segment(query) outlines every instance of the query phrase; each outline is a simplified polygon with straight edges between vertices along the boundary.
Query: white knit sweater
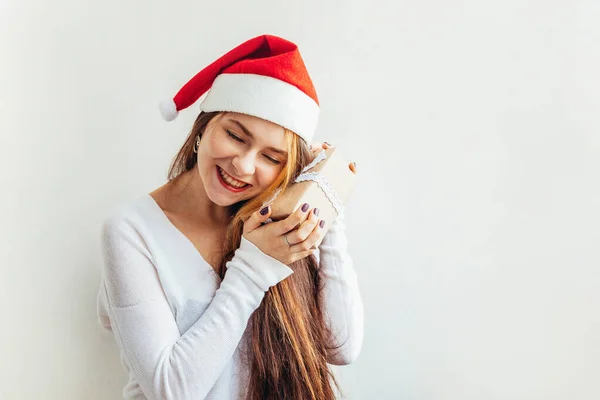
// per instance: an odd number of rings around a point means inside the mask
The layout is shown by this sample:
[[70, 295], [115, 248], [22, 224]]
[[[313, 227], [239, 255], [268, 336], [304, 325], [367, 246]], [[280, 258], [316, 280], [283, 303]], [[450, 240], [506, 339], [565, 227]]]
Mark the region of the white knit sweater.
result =
[[[243, 358], [251, 331], [248, 327], [249, 318], [259, 306], [267, 290], [294, 272], [286, 265], [260, 251], [255, 245], [243, 238], [240, 247], [227, 265], [227, 270], [222, 281], [185, 235], [174, 226], [151, 196], [146, 194], [120, 205], [106, 220], [102, 230], [102, 246], [104, 261], [103, 277], [98, 296], [98, 316], [101, 325], [112, 332], [120, 350], [122, 363], [129, 375], [129, 380], [122, 393], [125, 399], [195, 400], [202, 399], [241, 399], [245, 395], [250, 371], [248, 361]], [[338, 218], [321, 243], [317, 256], [324, 285], [322, 305], [328, 326], [336, 336], [336, 345], [342, 344], [339, 350], [330, 356], [329, 363], [337, 365], [348, 364], [356, 358], [362, 345], [363, 331], [363, 307], [352, 261], [347, 252], [347, 242], [342, 218]]]

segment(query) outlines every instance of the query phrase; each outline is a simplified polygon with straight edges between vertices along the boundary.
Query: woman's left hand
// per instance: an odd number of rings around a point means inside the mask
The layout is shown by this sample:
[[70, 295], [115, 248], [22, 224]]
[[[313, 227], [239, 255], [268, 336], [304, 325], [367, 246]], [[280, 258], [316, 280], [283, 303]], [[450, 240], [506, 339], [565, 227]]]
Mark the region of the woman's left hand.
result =
[[318, 219], [319, 210], [315, 208], [309, 211], [306, 219], [297, 227], [286, 234], [286, 241], [290, 246], [290, 250], [294, 252], [306, 251], [318, 248], [323, 238], [323, 228], [326, 222]]
[[[313, 159], [317, 154], [317, 153], [324, 149], [328, 149], [329, 147], [333, 147], [333, 146], [326, 142], [322, 142], [324, 143], [313, 143], [310, 147], [310, 148], [313, 153]], [[356, 174], [356, 162], [351, 162], [349, 165], [350, 170], [355, 174]]]

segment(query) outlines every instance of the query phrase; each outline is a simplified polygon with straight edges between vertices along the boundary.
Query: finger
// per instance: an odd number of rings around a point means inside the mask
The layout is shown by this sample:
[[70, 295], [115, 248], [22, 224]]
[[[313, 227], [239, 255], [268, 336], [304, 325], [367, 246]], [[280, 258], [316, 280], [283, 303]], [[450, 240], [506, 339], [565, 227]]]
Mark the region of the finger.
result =
[[319, 221], [318, 219], [319, 209], [314, 207], [309, 213], [308, 219], [302, 223], [298, 229], [292, 231], [286, 234], [288, 242], [292, 245], [299, 243], [303, 241], [308, 237], [315, 227]]
[[316, 250], [317, 249], [310, 249], [312, 250], [303, 251], [298, 253], [294, 253], [292, 256], [290, 264], [291, 264], [296, 261], [303, 259], [309, 256], [310, 255], [315, 254]]
[[267, 206], [258, 210], [252, 214], [248, 220], [244, 223], [244, 227], [243, 229], [244, 233], [249, 233], [261, 226], [261, 224], [267, 220], [271, 214], [271, 210], [270, 206]]
[[313, 250], [316, 248], [316, 244], [321, 238], [323, 231], [323, 226], [326, 224], [321, 220], [313, 229], [307, 238], [303, 241], [290, 247], [290, 251], [293, 253], [298, 253]]
[[328, 148], [333, 146], [331, 144], [327, 142], [323, 142], [323, 149], [328, 149]]
[[351, 162], [349, 165], [349, 169], [354, 173], [356, 173], [356, 162]]
[[307, 203], [305, 203], [299, 207], [291, 214], [286, 218], [280, 221], [276, 222], [274, 226], [273, 225], [274, 232], [281, 236], [291, 231], [304, 221], [308, 217], [307, 213], [311, 206]]

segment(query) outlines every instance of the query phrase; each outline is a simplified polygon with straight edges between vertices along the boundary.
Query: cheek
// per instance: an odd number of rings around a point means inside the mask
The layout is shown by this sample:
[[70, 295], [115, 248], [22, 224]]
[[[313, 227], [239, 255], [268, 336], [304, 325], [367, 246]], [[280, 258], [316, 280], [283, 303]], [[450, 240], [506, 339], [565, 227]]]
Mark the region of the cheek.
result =
[[219, 146], [219, 142], [216, 137], [218, 135], [212, 134], [209, 138], [206, 143], [206, 154], [211, 155], [213, 155], [217, 153], [222, 146]]
[[279, 175], [281, 170], [279, 169], [267, 169], [269, 170], [261, 171], [258, 175], [259, 186], [262, 190], [267, 188], [276, 180]]
[[218, 135], [213, 134], [206, 138], [207, 140], [201, 143], [202, 148], [199, 153], [200, 157], [204, 160], [219, 159], [228, 157], [232, 155], [232, 149], [230, 144], [217, 137]]

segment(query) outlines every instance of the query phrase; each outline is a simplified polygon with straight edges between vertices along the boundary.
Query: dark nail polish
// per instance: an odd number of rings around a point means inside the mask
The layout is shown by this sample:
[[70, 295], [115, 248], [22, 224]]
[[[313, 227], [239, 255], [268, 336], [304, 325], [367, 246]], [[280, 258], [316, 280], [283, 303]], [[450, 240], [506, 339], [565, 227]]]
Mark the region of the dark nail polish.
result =
[[311, 149], [313, 148], [311, 144], [309, 147], [310, 150], [313, 150]]
[[310, 207], [308, 203], [304, 203], [301, 209], [303, 211], [301, 212], [306, 212], [309, 208]]
[[319, 210], [318, 208], [314, 208], [313, 210], [313, 214], [316, 216], [320, 215], [319, 214]]
[[260, 214], [264, 216], [265, 215], [268, 213], [269, 209], [269, 207], [267, 206], [260, 210]]
[[323, 143], [329, 145], [327, 146], [331, 146], [331, 144], [327, 142], [323, 142]]
[[325, 224], [325, 221], [323, 220], [321, 220], [319, 224], [320, 228], [323, 228]]

